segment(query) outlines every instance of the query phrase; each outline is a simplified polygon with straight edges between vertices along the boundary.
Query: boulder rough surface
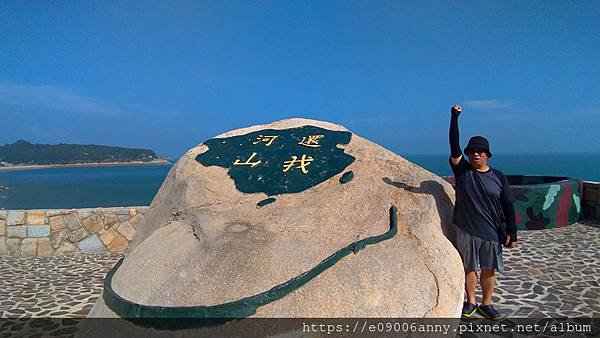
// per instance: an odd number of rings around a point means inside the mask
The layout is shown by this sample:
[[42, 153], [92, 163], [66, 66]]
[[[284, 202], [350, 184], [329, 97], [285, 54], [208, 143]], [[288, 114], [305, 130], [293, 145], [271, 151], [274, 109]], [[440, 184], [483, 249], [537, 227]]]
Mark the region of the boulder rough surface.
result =
[[[356, 159], [340, 173], [308, 189], [296, 193], [275, 195], [275, 202], [259, 207], [257, 203], [270, 197], [263, 193], [241, 193], [224, 167], [202, 165], [195, 158], [209, 149], [204, 143], [191, 149], [173, 166], [144, 217], [136, 227], [137, 231], [122, 265], [116, 272], [112, 281], [113, 288], [121, 297], [139, 304], [177, 307], [222, 304], [258, 294], [294, 278], [317, 265], [329, 255], [355, 241], [387, 232], [390, 228], [389, 208], [393, 205], [397, 207], [398, 231], [395, 236], [347, 256], [303, 286], [280, 299], [260, 307], [253, 316], [260, 317], [458, 317], [462, 306], [464, 280], [460, 258], [448, 238], [452, 236], [451, 216], [454, 197], [453, 188], [441, 178], [372, 142], [353, 134], [348, 144], [338, 146]], [[348, 131], [344, 127], [320, 121], [301, 119], [287, 119], [269, 124], [235, 130], [216, 137], [223, 138], [269, 129], [281, 130], [309, 125], [335, 131]], [[92, 317], [116, 317], [100, 296], [90, 315]], [[343, 173], [353, 171], [354, 178], [342, 185], [339, 180]]]

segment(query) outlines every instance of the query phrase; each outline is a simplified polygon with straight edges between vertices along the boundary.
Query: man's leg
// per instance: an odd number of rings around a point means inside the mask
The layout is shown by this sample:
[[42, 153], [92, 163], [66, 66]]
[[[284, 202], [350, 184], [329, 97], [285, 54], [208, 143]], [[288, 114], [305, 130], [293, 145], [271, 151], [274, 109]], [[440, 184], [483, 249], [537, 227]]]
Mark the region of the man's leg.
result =
[[482, 302], [478, 309], [479, 313], [488, 319], [495, 320], [501, 319], [501, 315], [492, 305], [492, 296], [494, 291], [495, 285], [495, 280], [494, 269], [482, 269], [480, 277], [480, 282], [482, 289], [483, 293]]
[[477, 304], [476, 300], [475, 291], [477, 283], [477, 275], [476, 271], [465, 271], [465, 290], [467, 294], [467, 301], [472, 304]]
[[482, 305], [488, 305], [492, 304], [492, 297], [495, 287], [496, 282], [495, 278], [494, 269], [481, 269], [480, 282], [483, 294], [482, 299]]

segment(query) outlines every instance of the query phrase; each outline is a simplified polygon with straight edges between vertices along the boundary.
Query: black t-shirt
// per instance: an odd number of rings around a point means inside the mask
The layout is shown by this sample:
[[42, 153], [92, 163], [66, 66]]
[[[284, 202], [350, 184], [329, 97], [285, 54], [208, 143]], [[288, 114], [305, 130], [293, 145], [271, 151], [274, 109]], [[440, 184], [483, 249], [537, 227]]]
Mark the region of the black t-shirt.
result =
[[[455, 177], [455, 181], [456, 201], [454, 209], [453, 222], [462, 229], [472, 235], [487, 240], [499, 242], [499, 234], [500, 222], [504, 220], [504, 216], [502, 206], [502, 202], [514, 202], [515, 200], [511, 187], [503, 173], [497, 169], [491, 168], [485, 172], [479, 172], [473, 169], [468, 161], [462, 157], [458, 164], [454, 166], [451, 159], [449, 159], [451, 167]], [[484, 194], [487, 196], [487, 204], [477, 184], [477, 176], [481, 179]]]

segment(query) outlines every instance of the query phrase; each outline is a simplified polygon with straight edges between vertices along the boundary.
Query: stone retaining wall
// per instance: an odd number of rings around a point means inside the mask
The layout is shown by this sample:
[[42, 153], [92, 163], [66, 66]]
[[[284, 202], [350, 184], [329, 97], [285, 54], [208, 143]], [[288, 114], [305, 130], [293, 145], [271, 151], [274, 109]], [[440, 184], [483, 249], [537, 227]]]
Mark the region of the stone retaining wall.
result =
[[[53, 256], [81, 252], [110, 252], [121, 253], [125, 251], [133, 237], [148, 207], [125, 207], [103, 208], [30, 210], [0, 210], [0, 255], [7, 255], [24, 257], [43, 256]], [[583, 186], [583, 194], [581, 204], [584, 218], [594, 220], [600, 220], [600, 182], [584, 181]]]
[[7, 255], [24, 257], [45, 256], [53, 256], [81, 252], [113, 252], [120, 253], [124, 252], [135, 233], [148, 207], [117, 207], [115, 208], [64, 209], [34, 210], [0, 210], [0, 255]]
[[585, 219], [600, 221], [600, 182], [585, 181], [583, 184], [583, 197], [582, 201], [583, 215]]

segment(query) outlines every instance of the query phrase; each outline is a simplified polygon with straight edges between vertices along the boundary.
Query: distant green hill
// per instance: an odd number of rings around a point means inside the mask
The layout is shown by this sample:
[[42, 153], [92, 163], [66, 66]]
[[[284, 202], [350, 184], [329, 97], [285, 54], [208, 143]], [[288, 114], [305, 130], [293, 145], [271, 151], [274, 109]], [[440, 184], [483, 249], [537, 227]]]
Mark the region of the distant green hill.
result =
[[42, 144], [33, 144], [27, 141], [19, 140], [17, 142], [0, 146], [0, 162], [4, 162], [15, 165], [37, 165], [60, 164], [91, 163], [120, 162], [142, 161], [149, 162], [158, 158], [154, 151], [145, 149], [135, 149], [97, 145], [88, 145], [66, 144], [61, 143], [56, 145]]

